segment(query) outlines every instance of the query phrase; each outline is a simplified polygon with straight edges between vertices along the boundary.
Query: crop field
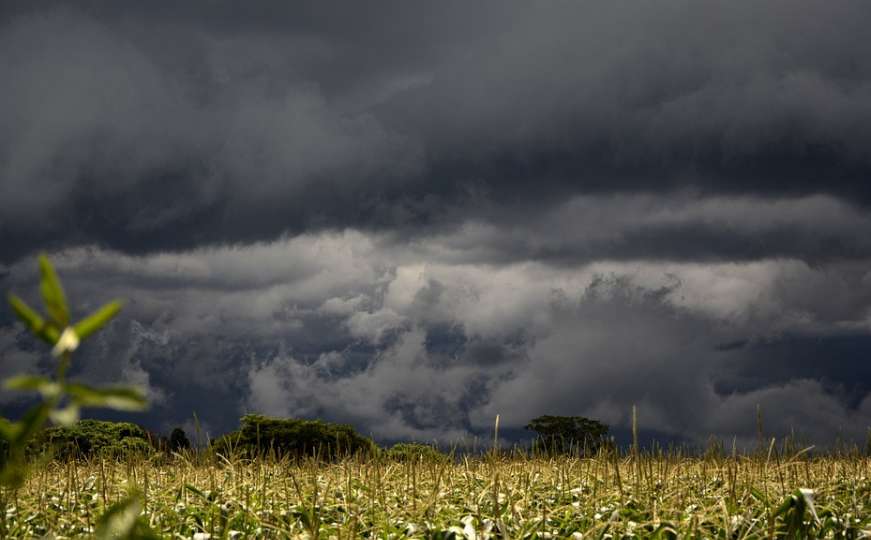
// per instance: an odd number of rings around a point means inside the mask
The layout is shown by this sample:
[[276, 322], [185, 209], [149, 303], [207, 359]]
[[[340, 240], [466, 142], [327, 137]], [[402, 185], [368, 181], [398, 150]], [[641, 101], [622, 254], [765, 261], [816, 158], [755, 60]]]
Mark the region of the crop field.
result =
[[594, 458], [532, 457], [504, 454], [452, 459], [417, 459], [355, 458], [328, 463], [312, 460], [226, 458], [209, 452], [120, 460], [101, 459], [57, 461], [35, 465], [21, 488], [3, 490], [0, 537], [11, 538], [88, 536], [99, 530], [97, 518], [119, 500], [136, 501], [119, 510], [149, 528], [151, 537], [180, 538], [468, 538], [862, 538], [871, 534], [871, 485], [868, 458], [862, 455], [816, 456], [800, 452], [791, 456], [775, 451], [768, 454], [690, 457], [674, 452], [633, 456], [602, 452]]

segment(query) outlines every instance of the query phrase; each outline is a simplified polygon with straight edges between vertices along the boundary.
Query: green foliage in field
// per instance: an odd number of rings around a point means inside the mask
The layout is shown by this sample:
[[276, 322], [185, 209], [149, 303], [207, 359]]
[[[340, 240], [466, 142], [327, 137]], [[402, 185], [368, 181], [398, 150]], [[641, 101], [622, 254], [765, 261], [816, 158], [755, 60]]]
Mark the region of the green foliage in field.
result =
[[442, 452], [435, 446], [421, 443], [397, 443], [384, 452], [385, 456], [389, 459], [400, 462], [417, 461], [425, 461], [429, 462], [438, 461], [446, 461], [452, 459], [449, 455]]
[[248, 456], [270, 454], [278, 456], [314, 456], [326, 459], [335, 459], [343, 456], [359, 454], [371, 454], [377, 452], [377, 447], [371, 439], [360, 435], [349, 425], [324, 422], [319, 420], [285, 419], [251, 414], [242, 417], [240, 429], [225, 435], [213, 441], [211, 445], [214, 450], [225, 454], [238, 452]]
[[558, 416], [544, 415], [531, 420], [526, 429], [534, 431], [538, 434], [533, 444], [533, 450], [540, 453], [553, 454], [595, 454], [607, 441], [608, 426], [595, 420], [577, 416]]
[[141, 539], [151, 534], [165, 538], [268, 538], [301, 539], [401, 538], [471, 540], [571, 538], [611, 539], [742, 539], [867, 538], [871, 533], [871, 460], [859, 453], [836, 456], [811, 456], [807, 453], [786, 454], [774, 445], [768, 454], [734, 455], [718, 458], [688, 457], [679, 452], [619, 454], [610, 449], [590, 457], [505, 455], [496, 452], [455, 460], [398, 461], [358, 456], [332, 462], [310, 459], [205, 455], [176, 454], [160, 461], [131, 458], [127, 460], [51, 461], [26, 480], [0, 514], [0, 538], [85, 537], [109, 528], [100, 516], [112, 516], [117, 527], [140, 520], [134, 529]]
[[127, 422], [113, 422], [88, 419], [80, 421], [70, 426], [59, 426], [46, 429], [36, 436], [29, 446], [37, 453], [49, 452], [60, 459], [96, 456], [123, 457], [131, 453], [146, 455], [155, 452], [145, 430], [135, 424]]

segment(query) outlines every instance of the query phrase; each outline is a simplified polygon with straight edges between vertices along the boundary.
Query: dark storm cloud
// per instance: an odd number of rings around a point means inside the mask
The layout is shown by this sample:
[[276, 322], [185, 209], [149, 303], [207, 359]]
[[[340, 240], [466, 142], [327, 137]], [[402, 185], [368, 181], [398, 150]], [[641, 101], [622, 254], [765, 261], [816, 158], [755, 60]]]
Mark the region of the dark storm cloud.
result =
[[[163, 431], [197, 416], [213, 435], [233, 428], [246, 411], [341, 420], [383, 440], [466, 438], [488, 432], [496, 415], [515, 435], [534, 414], [585, 414], [627, 429], [629, 410], [637, 403], [644, 430], [675, 439], [702, 441], [710, 434], [752, 440], [756, 407], [762, 405], [772, 435], [803, 428], [810, 439], [825, 441], [838, 432], [859, 439], [871, 423], [868, 372], [860, 363], [871, 354], [871, 183], [871, 41], [865, 37], [871, 6], [865, 2], [693, 2], [670, 0], [636, 6], [602, 2], [260, 3], [242, 10], [237, 2], [4, 2], [0, 9], [0, 284], [36, 301], [32, 251], [51, 251], [79, 315], [116, 295], [129, 299], [121, 318], [81, 351], [71, 375], [97, 383], [126, 382], [147, 388], [153, 407], [140, 421]], [[0, 309], [0, 374], [49, 370], [51, 359]], [[23, 402], [3, 393], [4, 414]]]
[[431, 251], [424, 254], [462, 262], [510, 262], [533, 260], [569, 266], [599, 260], [648, 260], [700, 262], [749, 261], [770, 258], [799, 259], [814, 264], [854, 259], [861, 260], [871, 256], [871, 237], [864, 232], [871, 230], [871, 215], [847, 203], [825, 196], [771, 199], [724, 197], [701, 197], [684, 193], [673, 193], [666, 197], [647, 195], [610, 195], [580, 196], [552, 205], [546, 214], [530, 211], [523, 205], [480, 208], [476, 219], [446, 232], [434, 234], [425, 244]]
[[[10, 261], [32, 249], [95, 243], [128, 252], [186, 249], [200, 245], [268, 241], [287, 233], [349, 227], [395, 231], [404, 236], [442, 230], [467, 220], [490, 219], [498, 227], [510, 222], [499, 209], [517, 209], [542, 218], [567, 198], [582, 194], [692, 192], [698, 196], [801, 197], [824, 193], [864, 207], [871, 198], [866, 179], [871, 169], [871, 47], [863, 25], [871, 10], [866, 3], [695, 3], [670, 1], [640, 7], [599, 3], [440, 3], [438, 7], [402, 2], [358, 5], [265, 3], [243, 13], [231, 1], [201, 4], [85, 2], [75, 6], [14, 4], [1, 14], [0, 67], [5, 81], [0, 113], [0, 236], [3, 260]], [[594, 256], [724, 259], [781, 256], [815, 259], [867, 256], [865, 240], [849, 233], [824, 242], [787, 232], [806, 216], [796, 216], [779, 230], [768, 229], [751, 245], [718, 224], [678, 223], [626, 233], [625, 247], [585, 246]]]
[[[456, 441], [487, 434], [497, 413], [507, 433], [522, 437], [522, 426], [537, 414], [581, 414], [604, 420], [619, 433], [628, 428], [632, 404], [638, 405], [643, 429], [661, 438], [702, 442], [709, 434], [753, 442], [756, 405], [764, 407], [766, 431], [776, 437], [796, 430], [809, 440], [824, 443], [836, 434], [859, 440], [871, 422], [866, 369], [871, 282], [866, 264], [849, 262], [814, 268], [798, 261], [769, 261], [758, 263], [600, 263], [582, 266], [531, 264], [479, 265], [410, 256], [407, 250], [356, 232], [339, 235], [312, 235], [261, 246], [134, 257], [96, 250], [73, 250], [55, 257], [77, 315], [116, 295], [129, 299], [120, 318], [78, 354], [71, 376], [97, 383], [134, 383], [148, 390], [152, 410], [133, 419], [161, 431], [191, 421], [194, 413], [212, 435], [235, 428], [239, 416], [248, 411], [347, 422], [383, 441], [406, 439]], [[4, 373], [50, 369], [50, 358], [17, 327], [0, 328]], [[34, 302], [33, 263], [11, 265], [8, 285]], [[5, 414], [22, 405], [12, 394], [3, 394]], [[292, 262], [305, 261], [305, 272]]]

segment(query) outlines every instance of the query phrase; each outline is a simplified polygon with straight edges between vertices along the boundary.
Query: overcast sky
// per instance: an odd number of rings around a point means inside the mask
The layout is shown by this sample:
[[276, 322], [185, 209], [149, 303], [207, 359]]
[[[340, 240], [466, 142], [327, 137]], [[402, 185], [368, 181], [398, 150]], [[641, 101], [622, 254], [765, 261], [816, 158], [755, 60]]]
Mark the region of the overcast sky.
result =
[[[4, 2], [0, 10], [0, 287], [36, 302], [36, 253], [50, 253], [78, 315], [116, 296], [128, 299], [121, 317], [77, 355], [72, 375], [92, 383], [134, 383], [148, 390], [152, 408], [132, 418], [157, 431], [192, 425], [194, 413], [211, 435], [228, 432], [245, 412], [344, 421], [382, 441], [408, 439], [449, 442], [487, 435], [498, 413], [508, 438], [518, 437], [527, 421], [540, 414], [588, 415], [625, 434], [634, 403], [645, 435], [701, 443], [710, 435], [754, 441], [758, 405], [768, 436], [795, 433], [811, 442], [864, 438], [871, 421], [871, 50], [869, 2], [738, 1], [574, 2], [259, 2], [193, 1]], [[0, 375], [51, 368], [48, 352], [0, 309]], [[18, 395], [3, 393], [0, 405], [10, 415], [25, 405]]]

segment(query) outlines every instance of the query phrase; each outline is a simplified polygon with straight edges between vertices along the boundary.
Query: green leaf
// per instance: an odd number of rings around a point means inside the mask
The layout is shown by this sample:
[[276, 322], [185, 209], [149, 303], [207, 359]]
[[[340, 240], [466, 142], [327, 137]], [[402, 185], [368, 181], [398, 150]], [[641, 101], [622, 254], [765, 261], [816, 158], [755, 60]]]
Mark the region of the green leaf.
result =
[[41, 281], [40, 288], [47, 311], [51, 319], [55, 322], [58, 327], [63, 328], [69, 324], [69, 312], [66, 298], [58, 277], [53, 267], [47, 257], [44, 254], [39, 256], [39, 264], [41, 275]]
[[767, 497], [760, 491], [756, 488], [750, 488], [750, 492], [751, 496], [757, 500], [762, 502], [767, 505], [768, 503]]
[[140, 391], [134, 388], [124, 387], [94, 388], [82, 384], [70, 383], [64, 388], [76, 404], [82, 407], [104, 407], [127, 411], [139, 411], [147, 408], [147, 401]]
[[10, 448], [8, 458], [0, 472], [0, 485], [6, 486], [12, 488], [17, 488], [24, 484], [27, 474], [27, 469], [23, 454], [23, 449], [11, 450]]
[[14, 488], [20, 487], [23, 483], [27, 476], [27, 464], [25, 458], [25, 452], [28, 441], [41, 429], [48, 417], [50, 407], [45, 403], [41, 403], [27, 412], [22, 419], [17, 422], [2, 421], [3, 436], [9, 443], [7, 459], [0, 471], [0, 484]]
[[43, 426], [49, 415], [49, 407], [47, 403], [41, 403], [28, 411], [19, 421], [14, 424], [17, 426], [16, 432], [9, 444], [13, 447], [26, 445], [27, 441], [35, 435]]
[[797, 500], [794, 495], [791, 494], [786, 497], [783, 502], [772, 515], [772, 517], [777, 517], [783, 514], [795, 506], [797, 502]]
[[61, 386], [57, 383], [50, 380], [44, 377], [28, 375], [20, 375], [9, 378], [3, 382], [6, 389], [20, 391], [38, 391], [46, 398], [52, 398], [58, 396], [61, 390]]
[[190, 484], [185, 484], [183, 488], [193, 493], [199, 497], [203, 500], [207, 502], [211, 502], [210, 497], [203, 492], [203, 491], [196, 487]]
[[83, 340], [101, 328], [119, 312], [123, 303], [117, 300], [104, 305], [92, 314], [75, 324], [74, 329], [79, 338]]
[[63, 408], [52, 410], [49, 415], [50, 419], [56, 424], [65, 427], [69, 427], [76, 423], [79, 419], [80, 408], [77, 404], [72, 403]]
[[0, 417], [0, 437], [8, 441], [13, 440], [18, 430], [18, 426], [14, 423], [5, 418]]
[[26, 326], [36, 335], [53, 346], [59, 338], [60, 334], [56, 327], [46, 322], [36, 311], [31, 308], [22, 300], [14, 294], [9, 294], [8, 299], [13, 310]]
[[95, 537], [99, 540], [107, 539], [120, 540], [158, 540], [162, 537], [150, 529], [141, 516], [143, 508], [142, 495], [137, 490], [129, 494], [126, 498], [114, 504], [103, 514], [98, 519]]
[[15, 295], [10, 293], [8, 296], [8, 300], [13, 310], [20, 320], [22, 320], [28, 328], [37, 333], [44, 324], [44, 321], [40, 315], [23, 301], [22, 299]]
[[126, 498], [114, 504], [99, 518], [95, 536], [98, 539], [124, 539], [135, 538], [134, 533], [136, 529], [138, 517], [142, 511], [142, 504], [138, 496], [134, 495]]

